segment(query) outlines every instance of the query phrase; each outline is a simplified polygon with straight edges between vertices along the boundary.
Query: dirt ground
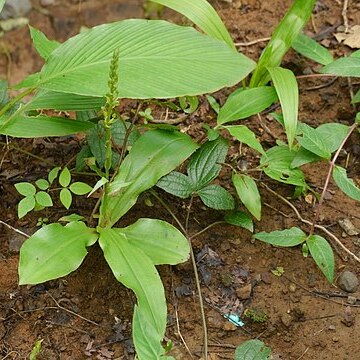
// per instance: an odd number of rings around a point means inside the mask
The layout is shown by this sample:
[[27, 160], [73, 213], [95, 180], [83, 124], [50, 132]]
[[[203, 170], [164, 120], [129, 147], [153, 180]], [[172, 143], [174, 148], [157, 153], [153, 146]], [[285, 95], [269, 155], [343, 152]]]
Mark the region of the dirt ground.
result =
[[[348, 294], [326, 282], [311, 258], [303, 258], [300, 249], [279, 249], [251, 240], [251, 232], [229, 225], [221, 225], [193, 239], [193, 247], [198, 259], [206, 312], [211, 359], [233, 359], [236, 346], [249, 339], [258, 338], [273, 349], [273, 359], [296, 360], [351, 360], [360, 359], [360, 325], [359, 321], [360, 293]], [[80, 269], [67, 277], [33, 287], [17, 286], [18, 250], [25, 238], [0, 224], [0, 359], [27, 359], [36, 341], [42, 339], [42, 352], [38, 360], [133, 359], [134, 351], [131, 339], [131, 319], [135, 300], [134, 295], [115, 280], [98, 247], [93, 247]], [[53, 208], [18, 221], [15, 208], [20, 198], [14, 188], [15, 183], [45, 177], [52, 165], [65, 165], [82, 146], [77, 138], [32, 140], [6, 139], [2, 136], [0, 146], [0, 220], [29, 234], [35, 230], [38, 217], [48, 217], [51, 223], [67, 212], [57, 202]], [[51, 38], [62, 41], [79, 32], [80, 28], [131, 17], [143, 17], [142, 0], [123, 1], [55, 0], [53, 5], [44, 6], [40, 0], [34, 0], [30, 20], [31, 25], [43, 31]], [[191, 263], [159, 269], [166, 289], [169, 312], [167, 338], [174, 342], [173, 355], [176, 359], [200, 359], [202, 349], [202, 332], [201, 319]], [[268, 37], [292, 1], [286, 0], [259, 1], [255, 0], [214, 0], [214, 4], [236, 42], [244, 43]], [[329, 122], [351, 123], [356, 110], [350, 105], [350, 87], [346, 78], [328, 84], [326, 79], [300, 80], [300, 119], [313, 126]], [[42, 61], [33, 50], [27, 26], [6, 33], [0, 39], [0, 76], [14, 84], [30, 73], [41, 69]], [[319, 220], [355, 254], [360, 255], [360, 237], [346, 235], [338, 224], [340, 219], [348, 219], [360, 229], [360, 205], [345, 196], [331, 183]], [[343, 25], [342, 2], [334, 0], [318, 1], [314, 15], [306, 30], [331, 50], [336, 57], [346, 54], [350, 49], [337, 43], [333, 35]], [[293, 209], [262, 187], [261, 192], [264, 202], [263, 219], [255, 224], [256, 231], [268, 231], [296, 226], [309, 230], [297, 217]], [[265, 148], [275, 145], [275, 137], [284, 137], [281, 129], [264, 114], [262, 123], [255, 117], [243, 122], [258, 134]], [[343, 164], [348, 161], [349, 175], [358, 180], [360, 176], [359, 135], [351, 139], [339, 161]], [[195, 203], [191, 216], [190, 232], [194, 234], [223, 216]], [[171, 221], [169, 214], [156, 201], [150, 209], [141, 199], [123, 222], [147, 216]], [[203, 135], [202, 124], [215, 119], [202, 98], [202, 106], [183, 126], [200, 139]], [[318, 66], [290, 51], [283, 64], [298, 75], [307, 74]], [[321, 192], [328, 168], [327, 163], [304, 168], [308, 182], [316, 191]], [[360, 276], [359, 265], [336, 246], [336, 277], [344, 270], [349, 270]], [[258, 314], [261, 322], [255, 322], [243, 314], [244, 327], [237, 327], [222, 316], [231, 310], [241, 313], [245, 310]], [[304, 219], [313, 219], [313, 206], [302, 198], [292, 202]], [[346, 14], [350, 25], [360, 24], [360, 2], [352, 0]], [[239, 49], [255, 61], [267, 42], [258, 42], [253, 45], [246, 44]], [[292, 188], [274, 182], [264, 177], [262, 182], [284, 197], [291, 196]], [[95, 201], [76, 200], [73, 211], [89, 216]], [[180, 218], [184, 218], [185, 202], [163, 195]], [[254, 153], [249, 152], [242, 155], [250, 165], [259, 161]], [[163, 17], [182, 23], [183, 18], [167, 10]], [[270, 271], [279, 266], [286, 271], [280, 278]], [[216, 93], [216, 98], [223, 102], [229, 90]], [[225, 187], [230, 181], [225, 171], [221, 176]], [[238, 145], [233, 144], [231, 152], [238, 152]], [[360, 87], [353, 80], [353, 91]]]

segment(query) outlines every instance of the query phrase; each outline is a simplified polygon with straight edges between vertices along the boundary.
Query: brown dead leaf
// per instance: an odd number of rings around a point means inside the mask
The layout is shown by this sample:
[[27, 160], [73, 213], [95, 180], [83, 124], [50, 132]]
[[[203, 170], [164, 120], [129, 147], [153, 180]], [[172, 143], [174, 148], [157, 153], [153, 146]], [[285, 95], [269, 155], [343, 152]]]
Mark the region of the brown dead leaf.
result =
[[337, 40], [339, 43], [343, 42], [343, 44], [348, 46], [352, 48], [359, 49], [360, 47], [360, 25], [355, 25], [351, 29], [350, 28], [348, 33], [335, 33], [334, 35]]

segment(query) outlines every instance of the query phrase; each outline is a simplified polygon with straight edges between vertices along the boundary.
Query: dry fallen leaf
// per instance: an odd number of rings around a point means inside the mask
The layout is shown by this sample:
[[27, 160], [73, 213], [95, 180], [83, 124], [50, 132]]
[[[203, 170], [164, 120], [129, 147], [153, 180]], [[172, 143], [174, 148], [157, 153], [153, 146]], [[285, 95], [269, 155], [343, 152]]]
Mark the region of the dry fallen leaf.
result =
[[351, 29], [350, 28], [348, 33], [338, 33], [334, 34], [334, 35], [338, 42], [343, 42], [343, 44], [349, 46], [349, 47], [359, 49], [360, 47], [360, 25], [355, 25]]

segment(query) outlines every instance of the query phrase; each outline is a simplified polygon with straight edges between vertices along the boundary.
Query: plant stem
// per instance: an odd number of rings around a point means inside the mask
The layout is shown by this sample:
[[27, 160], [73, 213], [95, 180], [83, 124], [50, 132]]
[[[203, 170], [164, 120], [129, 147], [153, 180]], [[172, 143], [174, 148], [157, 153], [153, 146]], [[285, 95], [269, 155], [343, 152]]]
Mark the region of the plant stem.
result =
[[[29, 88], [15, 97], [3, 107], [0, 111], [0, 117], [2, 116], [12, 107], [18, 102], [26, 96], [28, 95], [36, 89], [34, 88]], [[2, 123], [2, 127], [8, 124], [7, 123], [6, 121], [3, 125]]]
[[350, 128], [348, 133], [340, 145], [338, 149], [332, 159], [330, 163], [329, 169], [321, 195], [320, 199], [315, 211], [309, 236], [311, 236], [314, 232], [315, 225], [318, 219], [322, 205], [323, 204], [326, 193], [331, 177], [337, 159], [341, 151], [352, 134], [353, 132], [357, 127], [357, 123], [354, 123]]
[[[204, 360], [208, 360], [208, 342], [207, 327], [203, 300], [197, 266], [196, 261], [191, 242], [191, 238], [187, 232], [186, 226], [184, 227], [181, 222], [171, 209], [161, 198], [156, 192], [152, 190], [151, 193], [168, 212], [179, 226], [189, 243], [190, 251], [190, 256], [194, 272], [195, 281], [199, 298], [199, 303], [201, 315], [203, 331], [204, 353]], [[190, 212], [188, 210], [188, 215]]]

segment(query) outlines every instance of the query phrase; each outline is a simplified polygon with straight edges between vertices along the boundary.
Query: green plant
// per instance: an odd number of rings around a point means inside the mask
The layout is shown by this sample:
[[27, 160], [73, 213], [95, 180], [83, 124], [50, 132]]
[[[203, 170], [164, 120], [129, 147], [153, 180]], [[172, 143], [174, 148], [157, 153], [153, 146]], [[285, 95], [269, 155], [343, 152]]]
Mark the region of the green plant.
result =
[[258, 340], [248, 340], [243, 343], [239, 346], [237, 348], [235, 352], [235, 360], [266, 360], [270, 359], [271, 351], [271, 349], [265, 345], [262, 341]]

